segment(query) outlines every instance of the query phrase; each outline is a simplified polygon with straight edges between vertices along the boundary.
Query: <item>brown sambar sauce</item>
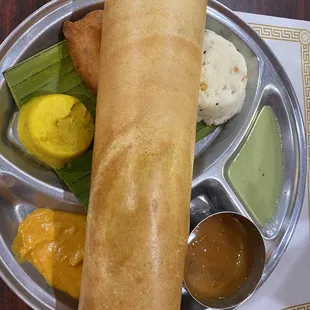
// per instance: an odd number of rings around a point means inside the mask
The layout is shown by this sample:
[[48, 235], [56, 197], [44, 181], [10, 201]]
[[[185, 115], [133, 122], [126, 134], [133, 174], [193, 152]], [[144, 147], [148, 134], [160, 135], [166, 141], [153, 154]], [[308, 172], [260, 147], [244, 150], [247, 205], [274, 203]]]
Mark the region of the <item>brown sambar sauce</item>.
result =
[[203, 225], [197, 227], [193, 232], [194, 237], [189, 243], [186, 257], [184, 278], [187, 288], [196, 299], [202, 302], [208, 300], [222, 299], [233, 295], [242, 285], [248, 276], [253, 264], [253, 253], [249, 237], [246, 230], [238, 219], [232, 214], [218, 214], [207, 219]]

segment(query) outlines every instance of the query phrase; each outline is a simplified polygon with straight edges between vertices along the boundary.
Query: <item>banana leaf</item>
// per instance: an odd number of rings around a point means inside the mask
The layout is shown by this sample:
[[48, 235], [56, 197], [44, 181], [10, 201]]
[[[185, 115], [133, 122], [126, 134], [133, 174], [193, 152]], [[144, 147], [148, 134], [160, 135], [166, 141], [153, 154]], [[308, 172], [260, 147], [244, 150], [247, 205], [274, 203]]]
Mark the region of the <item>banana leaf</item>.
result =
[[[87, 108], [95, 119], [96, 96], [90, 93], [82, 83], [74, 69], [65, 40], [64, 40], [37, 54], [16, 65], [3, 73], [16, 105], [19, 109], [33, 97], [47, 94], [60, 93], [71, 95], [79, 99]], [[58, 176], [68, 187], [83, 206], [87, 209], [89, 198], [91, 174], [92, 145], [89, 150], [63, 168], [54, 170]], [[197, 123], [196, 138], [196, 142], [205, 137], [213, 131], [214, 127], [207, 126], [202, 122]]]

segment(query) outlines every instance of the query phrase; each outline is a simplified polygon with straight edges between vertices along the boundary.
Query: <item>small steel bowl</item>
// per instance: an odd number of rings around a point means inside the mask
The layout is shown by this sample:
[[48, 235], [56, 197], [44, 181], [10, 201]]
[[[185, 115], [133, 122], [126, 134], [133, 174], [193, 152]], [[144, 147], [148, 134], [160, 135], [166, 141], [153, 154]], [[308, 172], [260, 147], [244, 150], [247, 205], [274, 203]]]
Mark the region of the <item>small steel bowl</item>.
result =
[[195, 236], [195, 232], [197, 228], [203, 225], [208, 225], [208, 220], [213, 217], [226, 215], [231, 216], [237, 219], [241, 223], [248, 233], [250, 237], [250, 243], [252, 244], [253, 256], [253, 265], [249, 274], [247, 278], [244, 282], [242, 286], [232, 295], [228, 297], [219, 299], [202, 300], [198, 300], [194, 295], [188, 288], [184, 277], [184, 287], [194, 300], [204, 307], [218, 309], [229, 309], [238, 306], [251, 296], [256, 289], [261, 279], [264, 270], [266, 254], [265, 249], [263, 238], [261, 234], [255, 224], [247, 218], [237, 213], [233, 212], [219, 212], [209, 216], [204, 219], [192, 230], [188, 240], [188, 244], [193, 240]]

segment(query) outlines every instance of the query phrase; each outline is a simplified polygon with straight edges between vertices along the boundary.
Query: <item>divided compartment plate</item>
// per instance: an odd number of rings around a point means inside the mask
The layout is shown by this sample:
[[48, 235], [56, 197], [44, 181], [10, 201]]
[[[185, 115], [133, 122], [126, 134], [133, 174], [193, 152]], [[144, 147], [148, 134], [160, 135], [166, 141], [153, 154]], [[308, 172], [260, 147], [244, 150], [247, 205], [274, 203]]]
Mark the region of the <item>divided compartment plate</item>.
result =
[[[302, 205], [306, 179], [306, 145], [301, 113], [291, 84], [283, 69], [268, 47], [253, 30], [229, 10], [215, 1], [211, 1], [208, 10], [207, 27], [233, 42], [246, 59], [249, 75], [245, 104], [240, 114], [196, 144], [194, 172], [193, 176], [191, 212], [209, 212], [209, 208], [214, 212], [226, 210], [238, 212], [250, 218], [259, 228], [264, 237], [267, 254], [266, 264], [261, 284], [266, 280], [276, 266], [289, 242], [297, 222]], [[8, 139], [7, 130], [12, 113], [14, 104], [4, 79], [0, 75], [0, 96], [1, 100], [0, 111], [1, 126], [0, 157], [0, 219], [1, 234], [0, 243], [0, 274], [4, 281], [27, 303], [34, 309], [53, 309], [66, 310], [77, 309], [77, 301], [65, 294], [48, 286], [44, 280], [29, 263], [18, 264], [10, 251], [10, 246], [16, 233], [19, 222], [36, 207], [47, 206], [54, 209], [61, 209], [70, 212], [85, 213], [72, 194], [65, 189], [53, 173], [42, 168], [38, 169], [38, 165], [23, 157], [12, 146]], [[230, 163], [239, 151], [251, 130], [263, 105], [269, 105], [278, 119], [282, 137], [285, 162], [283, 192], [280, 198], [277, 219], [271, 229], [259, 225], [228, 180], [227, 173]], [[37, 11], [16, 29], [0, 47], [0, 71], [2, 72], [32, 55], [58, 42], [63, 22], [68, 19], [75, 20], [80, 18], [90, 11], [102, 7], [102, 2], [94, 0], [56, 0], [47, 4]], [[183, 289], [182, 309], [191, 310], [203, 309]], [[14, 138], [12, 131], [9, 136]], [[191, 226], [195, 225], [192, 220]]]

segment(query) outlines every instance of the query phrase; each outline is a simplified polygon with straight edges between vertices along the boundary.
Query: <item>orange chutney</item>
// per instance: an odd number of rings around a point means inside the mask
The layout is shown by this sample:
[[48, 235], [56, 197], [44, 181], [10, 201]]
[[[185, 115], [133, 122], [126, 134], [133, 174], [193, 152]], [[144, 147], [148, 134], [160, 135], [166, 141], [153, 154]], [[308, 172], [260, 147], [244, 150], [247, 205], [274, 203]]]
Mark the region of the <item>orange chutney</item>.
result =
[[209, 300], [216, 300], [225, 298], [234, 294], [242, 285], [248, 276], [253, 264], [253, 253], [249, 237], [246, 230], [238, 219], [232, 214], [218, 214], [207, 219], [204, 224], [197, 227], [190, 236], [195, 236], [189, 243], [186, 257], [184, 278], [187, 288], [196, 299], [202, 302]]
[[43, 276], [48, 284], [58, 289], [66, 292], [75, 298], [79, 297], [81, 277], [82, 265], [84, 253], [86, 221], [86, 216], [51, 210], [49, 209], [37, 209], [30, 214], [20, 223], [17, 234], [12, 245], [12, 250], [19, 262], [27, 261], [32, 264]]

